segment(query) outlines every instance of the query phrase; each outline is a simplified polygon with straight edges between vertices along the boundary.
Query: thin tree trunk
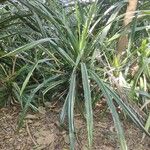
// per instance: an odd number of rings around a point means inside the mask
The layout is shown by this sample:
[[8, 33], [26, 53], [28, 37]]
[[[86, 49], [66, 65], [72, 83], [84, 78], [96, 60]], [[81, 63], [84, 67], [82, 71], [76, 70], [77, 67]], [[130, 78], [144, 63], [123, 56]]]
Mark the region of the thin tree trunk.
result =
[[[130, 24], [132, 21], [134, 17], [135, 12], [137, 7], [138, 0], [128, 0], [128, 4], [125, 15], [123, 21], [123, 25], [126, 29], [129, 28], [130, 28]], [[121, 55], [122, 57], [123, 51], [124, 53], [128, 45], [128, 35], [123, 35], [119, 38], [117, 48], [117, 54], [120, 58]]]

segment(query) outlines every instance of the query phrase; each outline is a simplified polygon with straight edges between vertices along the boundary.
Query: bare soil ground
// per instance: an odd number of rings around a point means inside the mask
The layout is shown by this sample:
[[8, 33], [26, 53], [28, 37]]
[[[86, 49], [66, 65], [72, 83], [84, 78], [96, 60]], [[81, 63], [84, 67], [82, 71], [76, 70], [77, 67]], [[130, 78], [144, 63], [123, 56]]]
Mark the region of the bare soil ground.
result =
[[[31, 112], [27, 115], [23, 126], [18, 133], [16, 133], [17, 123], [18, 118], [20, 110], [16, 106], [11, 108], [4, 108], [0, 109], [0, 150], [69, 150], [69, 146], [68, 131], [63, 128], [59, 126], [59, 110], [48, 108], [41, 107], [41, 113], [35, 113]], [[95, 110], [94, 125], [94, 135], [93, 150], [119, 150], [119, 145], [118, 145], [116, 133], [113, 126], [113, 122], [110, 114], [102, 118], [101, 113], [97, 110]], [[142, 132], [138, 129], [132, 124], [127, 122], [128, 121], [123, 121], [123, 126], [124, 126], [127, 143], [130, 150], [150, 150], [150, 138], [146, 137], [143, 142], [141, 142], [142, 136]], [[76, 146], [75, 150], [87, 150], [87, 143], [86, 124], [84, 120], [82, 119], [80, 115], [76, 115], [75, 120], [77, 136]]]

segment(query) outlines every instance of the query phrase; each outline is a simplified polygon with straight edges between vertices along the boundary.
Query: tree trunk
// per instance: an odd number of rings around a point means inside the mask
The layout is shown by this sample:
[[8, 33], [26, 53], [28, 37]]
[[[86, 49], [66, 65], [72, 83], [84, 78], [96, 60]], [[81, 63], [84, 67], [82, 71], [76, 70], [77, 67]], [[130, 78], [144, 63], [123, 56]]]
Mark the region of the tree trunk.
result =
[[[125, 15], [123, 21], [123, 25], [126, 29], [130, 28], [130, 24], [132, 21], [134, 17], [135, 12], [137, 7], [138, 0], [128, 0], [128, 3]], [[118, 41], [117, 48], [117, 54], [120, 58], [122, 56], [123, 52], [125, 52], [126, 49], [128, 45], [128, 35], [124, 35], [120, 36], [120, 37]]]

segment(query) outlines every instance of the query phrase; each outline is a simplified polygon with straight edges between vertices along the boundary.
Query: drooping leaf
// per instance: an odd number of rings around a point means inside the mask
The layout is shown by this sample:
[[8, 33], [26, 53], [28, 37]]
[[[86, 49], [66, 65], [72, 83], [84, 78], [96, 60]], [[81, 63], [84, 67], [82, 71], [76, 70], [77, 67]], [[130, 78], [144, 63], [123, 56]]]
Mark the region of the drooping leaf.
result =
[[88, 134], [89, 148], [92, 149], [93, 135], [93, 116], [92, 103], [91, 92], [90, 88], [90, 84], [87, 70], [86, 66], [83, 62], [81, 65], [82, 78], [82, 82], [84, 91], [85, 107], [86, 114], [87, 128]]

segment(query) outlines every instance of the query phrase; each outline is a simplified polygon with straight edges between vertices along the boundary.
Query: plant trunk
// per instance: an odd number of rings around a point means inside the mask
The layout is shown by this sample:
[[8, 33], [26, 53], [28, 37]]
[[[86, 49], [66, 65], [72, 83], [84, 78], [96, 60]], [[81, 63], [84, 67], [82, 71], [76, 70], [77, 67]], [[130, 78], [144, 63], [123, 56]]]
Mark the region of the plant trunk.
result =
[[[135, 12], [137, 7], [138, 0], [128, 0], [128, 3], [125, 15], [123, 21], [123, 26], [127, 29], [131, 28], [130, 27], [130, 24], [132, 21], [134, 17]], [[117, 48], [117, 54], [119, 57], [120, 58], [125, 51], [128, 45], [128, 35], [121, 35], [118, 41]]]

